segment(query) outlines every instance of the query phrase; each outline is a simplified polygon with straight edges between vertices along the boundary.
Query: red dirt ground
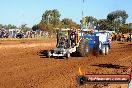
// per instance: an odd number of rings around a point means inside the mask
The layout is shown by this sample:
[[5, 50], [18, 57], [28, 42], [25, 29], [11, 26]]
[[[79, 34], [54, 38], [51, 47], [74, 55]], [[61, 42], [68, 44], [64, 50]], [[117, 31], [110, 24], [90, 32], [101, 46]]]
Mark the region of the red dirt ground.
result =
[[[16, 39], [0, 39], [0, 88], [127, 88], [126, 84], [121, 85], [113, 84], [88, 84], [80, 86], [78, 85], [76, 81], [76, 77], [79, 75], [78, 68], [81, 66], [82, 69], [86, 71], [86, 73], [95, 74], [93, 73], [100, 74], [129, 74], [129, 70], [125, 68], [132, 67], [132, 42], [127, 43], [113, 42], [112, 43], [111, 49], [109, 54], [108, 55], [100, 56], [96, 57], [96, 56], [91, 55], [88, 57], [72, 57], [67, 60], [65, 59], [60, 59], [48, 58], [44, 57], [44, 53], [43, 52], [44, 50], [53, 49], [55, 46], [55, 39], [20, 39], [22, 40]], [[109, 64], [113, 64], [110, 67]]]

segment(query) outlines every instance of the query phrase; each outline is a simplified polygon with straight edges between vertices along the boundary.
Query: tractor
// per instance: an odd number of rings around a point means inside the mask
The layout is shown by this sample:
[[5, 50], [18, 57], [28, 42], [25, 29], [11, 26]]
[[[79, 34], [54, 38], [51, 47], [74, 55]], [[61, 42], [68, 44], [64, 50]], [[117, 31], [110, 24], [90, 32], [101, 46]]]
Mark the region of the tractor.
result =
[[106, 32], [96, 32], [89, 30], [82, 29], [80, 30], [73, 28], [75, 29], [63, 29], [59, 31], [57, 31], [57, 41], [56, 48], [52, 51], [54, 52], [48, 51], [47, 53], [47, 57], [64, 57], [68, 58], [70, 57], [72, 53], [76, 53], [81, 56], [83, 57], [87, 57], [91, 51], [94, 55], [98, 55], [100, 54], [105, 55], [105, 54], [107, 55], [109, 51], [110, 47], [110, 44], [108, 40], [108, 33]]
[[[88, 49], [84, 49], [87, 50], [89, 49], [87, 48], [89, 47], [85, 47], [89, 44], [85, 44], [85, 46], [81, 46], [81, 47], [79, 45], [79, 42], [83, 40], [80, 40], [79, 35], [79, 31], [76, 29], [62, 29], [61, 31], [57, 31], [57, 40], [56, 49], [55, 47], [53, 54], [50, 50], [47, 55], [49, 57], [53, 56], [54, 57], [65, 57], [69, 58], [71, 53], [78, 51], [79, 51], [79, 46], [80, 48], [86, 48]], [[89, 51], [85, 51], [86, 53], [85, 54]]]

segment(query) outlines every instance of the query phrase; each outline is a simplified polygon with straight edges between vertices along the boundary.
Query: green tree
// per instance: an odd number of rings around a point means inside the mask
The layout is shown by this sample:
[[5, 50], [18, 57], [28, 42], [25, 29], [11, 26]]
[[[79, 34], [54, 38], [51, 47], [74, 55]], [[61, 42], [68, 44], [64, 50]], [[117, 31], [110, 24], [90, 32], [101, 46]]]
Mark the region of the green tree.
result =
[[57, 30], [54, 30], [58, 27], [60, 27], [60, 16], [61, 16], [58, 10], [56, 9], [52, 10], [46, 10], [44, 14], [42, 15], [42, 19], [40, 23], [39, 24], [40, 29], [45, 30], [50, 32], [54, 32]]
[[63, 28], [72, 28], [73, 27], [79, 29], [80, 27], [80, 25], [75, 22], [71, 19], [67, 18], [63, 18], [65, 19], [61, 19], [63, 20], [61, 21], [63, 25]]
[[49, 10], [46, 10], [44, 14], [43, 13], [41, 22], [47, 24], [49, 24], [51, 19], [51, 12], [53, 11]]
[[33, 25], [32, 30], [35, 31], [39, 29], [39, 25], [38, 24], [34, 24], [36, 25]]
[[7, 25], [7, 29], [13, 29], [17, 28], [15, 25], [9, 24]]
[[10, 29], [14, 29], [18, 27], [16, 26], [11, 24], [5, 25], [0, 24], [0, 29], [3, 28]]
[[[121, 25], [125, 24], [126, 22], [127, 17], [128, 19], [128, 13], [127, 15], [126, 11], [122, 10], [124, 11], [120, 10], [115, 10], [117, 11], [114, 11], [108, 14], [107, 17], [108, 22], [112, 25], [115, 31], [118, 31]], [[112, 27], [111, 26], [111, 28], [112, 28]]]
[[27, 24], [22, 24], [20, 28], [22, 32], [26, 32], [31, 29], [27, 27]]
[[128, 25], [130, 24], [124, 24], [120, 26], [119, 31], [123, 33], [127, 33], [132, 32], [132, 28]]
[[48, 31], [46, 27], [47, 27], [47, 24], [41, 21], [38, 25], [39, 29], [43, 30]]
[[59, 26], [58, 25], [60, 22], [60, 16], [61, 16], [58, 10], [57, 9], [53, 9], [55, 10], [52, 10], [50, 17], [51, 15], [51, 25], [52, 23], [54, 28], [55, 26], [55, 28]]
[[107, 20], [108, 19], [101, 19], [97, 21], [98, 29], [99, 30], [109, 30], [110, 25]]
[[132, 23], [130, 23], [128, 24], [131, 29], [132, 27]]
[[63, 18], [65, 19], [61, 19], [63, 20], [61, 21], [63, 25], [64, 28], [71, 28], [71, 26], [72, 20], [67, 18]]
[[0, 23], [0, 29], [4, 28], [3, 27], [2, 23], [1, 25]]
[[95, 25], [96, 27], [97, 23], [97, 19], [91, 16], [86, 16], [86, 22], [87, 22], [89, 27], [92, 28], [94, 28]]
[[[97, 26], [97, 22], [98, 20], [92, 16], [87, 16], [82, 19], [84, 20], [80, 20], [80, 22], [82, 25], [86, 25], [87, 26], [91, 29], [94, 29], [95, 26]], [[83, 22], [84, 21], [86, 22]], [[86, 24], [83, 24], [84, 23]]]

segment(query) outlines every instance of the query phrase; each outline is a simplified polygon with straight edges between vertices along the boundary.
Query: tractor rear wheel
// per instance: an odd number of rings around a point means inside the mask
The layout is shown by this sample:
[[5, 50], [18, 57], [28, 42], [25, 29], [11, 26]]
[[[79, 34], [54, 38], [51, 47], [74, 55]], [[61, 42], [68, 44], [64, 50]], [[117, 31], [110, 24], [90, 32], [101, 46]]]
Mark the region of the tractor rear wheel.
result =
[[89, 52], [89, 48], [88, 41], [86, 39], [82, 39], [79, 44], [78, 49], [77, 47], [77, 52], [78, 52], [80, 56], [84, 57], [88, 56]]
[[99, 54], [99, 46], [96, 44], [94, 44], [93, 49], [93, 55], [98, 56]]

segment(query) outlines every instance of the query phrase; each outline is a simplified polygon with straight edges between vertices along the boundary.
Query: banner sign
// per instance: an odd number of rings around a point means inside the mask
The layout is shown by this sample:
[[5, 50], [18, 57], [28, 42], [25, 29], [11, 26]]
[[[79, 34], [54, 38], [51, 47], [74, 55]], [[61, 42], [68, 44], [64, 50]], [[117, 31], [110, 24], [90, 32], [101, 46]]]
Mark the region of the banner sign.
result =
[[88, 83], [108, 83], [121, 84], [125, 84], [123, 83], [128, 84], [128, 88], [132, 88], [132, 69], [130, 73], [131, 74], [125, 74], [127, 75], [121, 74], [82, 74], [77, 77], [77, 80], [78, 84], [82, 85]]

